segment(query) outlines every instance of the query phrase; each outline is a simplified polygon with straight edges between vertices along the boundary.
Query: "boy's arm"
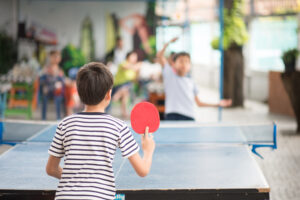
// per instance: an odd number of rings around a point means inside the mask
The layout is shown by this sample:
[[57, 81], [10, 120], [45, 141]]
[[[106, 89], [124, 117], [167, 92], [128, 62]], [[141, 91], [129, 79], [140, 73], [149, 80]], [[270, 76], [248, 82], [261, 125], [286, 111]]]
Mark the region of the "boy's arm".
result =
[[142, 159], [138, 152], [134, 154], [128, 158], [131, 164], [139, 176], [144, 177], [150, 172], [152, 162], [152, 158], [155, 147], [155, 143], [153, 139], [153, 135], [148, 133], [149, 128], [147, 126], [145, 133], [146, 134], [142, 136], [142, 147], [144, 154]]
[[161, 51], [160, 49], [159, 53], [158, 51], [156, 55], [158, 63], [163, 67], [164, 67], [167, 62], [167, 59], [164, 57], [165, 51], [170, 43], [176, 42], [175, 41], [179, 38], [177, 37], [174, 38], [169, 41], [170, 42], [165, 43], [162, 49]]
[[232, 100], [230, 99], [223, 99], [217, 104], [206, 103], [201, 101], [197, 95], [195, 97], [196, 104], [200, 107], [220, 107], [218, 106], [223, 107], [228, 107], [232, 105]]
[[46, 167], [46, 171], [49, 176], [52, 176], [58, 179], [62, 178], [61, 177], [62, 172], [62, 168], [59, 165], [61, 158], [50, 155], [48, 159], [48, 161]]
[[135, 170], [137, 174], [141, 177], [145, 177], [150, 171], [151, 166], [152, 162], [152, 155], [146, 155], [145, 153], [142, 159], [138, 152], [128, 158], [131, 164]]
[[135, 71], [139, 71], [141, 67], [142, 63], [143, 62], [139, 62], [135, 64], [132, 64], [126, 63], [120, 67], [124, 68], [122, 69], [131, 69]]

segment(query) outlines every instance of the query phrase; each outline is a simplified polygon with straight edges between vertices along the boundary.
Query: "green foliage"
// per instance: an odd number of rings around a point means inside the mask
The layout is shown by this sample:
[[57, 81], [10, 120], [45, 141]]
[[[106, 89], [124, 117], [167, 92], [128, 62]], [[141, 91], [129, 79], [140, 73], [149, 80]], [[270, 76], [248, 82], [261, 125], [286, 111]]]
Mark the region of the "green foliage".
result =
[[284, 52], [283, 51], [282, 59], [284, 63], [290, 63], [297, 59], [298, 55], [299, 55], [299, 51], [295, 48], [294, 49], [290, 49]]
[[66, 74], [68, 73], [69, 69], [76, 67], [78, 67], [78, 68], [82, 66], [86, 63], [86, 59], [83, 54], [81, 50], [76, 48], [74, 45], [70, 44], [67, 45], [67, 46], [63, 48], [62, 53], [62, 57], [61, 66], [65, 73]]
[[86, 17], [83, 22], [81, 28], [80, 44], [80, 48], [82, 52], [86, 58], [87, 61], [89, 62], [93, 60], [94, 60], [95, 50], [95, 43], [93, 37], [93, 27], [91, 19], [88, 17]]
[[[152, 51], [152, 53], [151, 54], [147, 54], [147, 59], [151, 62], [153, 62], [156, 56], [156, 37], [154, 35], [150, 35], [148, 40], [150, 47]], [[141, 48], [143, 48], [144, 50], [143, 44], [141, 44]]]
[[[149, 28], [149, 36], [148, 41], [152, 51], [153, 52], [149, 55], [147, 55], [147, 59], [148, 59], [151, 61], [153, 61], [156, 56], [156, 38], [155, 34], [157, 25], [157, 16], [155, 13], [156, 3], [155, 1], [153, 2], [148, 2], [147, 7], [146, 16], [145, 16], [147, 24]], [[141, 45], [142, 47], [143, 49], [143, 45]]]
[[0, 74], [6, 74], [13, 66], [17, 61], [17, 46], [15, 41], [4, 32], [1, 32], [0, 35]]
[[295, 48], [294, 49], [290, 49], [284, 52], [283, 51], [282, 59], [284, 63], [285, 67], [285, 70], [288, 71], [294, 71], [295, 69], [296, 60], [299, 55], [299, 51]]
[[[249, 38], [247, 31], [246, 26], [243, 20], [242, 7], [242, 1], [240, 0], [234, 0], [233, 4], [232, 9], [228, 10], [229, 9], [224, 9], [224, 29], [223, 46], [224, 50], [228, 49], [230, 46], [234, 44], [238, 46], [243, 46], [248, 40], [248, 36]], [[219, 47], [219, 37], [217, 37], [212, 40], [211, 45], [214, 49], [218, 49]]]
[[154, 34], [155, 33], [157, 17], [155, 13], [156, 3], [157, 2], [148, 2], [147, 7], [146, 16], [145, 16], [147, 24], [149, 27], [151, 31], [151, 34]]

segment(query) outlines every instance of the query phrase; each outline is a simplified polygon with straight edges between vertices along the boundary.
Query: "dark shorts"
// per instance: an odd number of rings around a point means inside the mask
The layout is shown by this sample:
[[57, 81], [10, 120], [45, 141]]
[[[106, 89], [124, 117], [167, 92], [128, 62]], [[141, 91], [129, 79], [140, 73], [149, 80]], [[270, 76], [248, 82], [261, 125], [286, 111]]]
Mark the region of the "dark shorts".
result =
[[181, 114], [175, 113], [170, 113], [166, 114], [165, 120], [180, 121], [195, 121], [195, 119]]
[[117, 85], [112, 88], [112, 92], [111, 96], [113, 97], [116, 93], [116, 92], [124, 87], [128, 87], [130, 89], [132, 87], [132, 83], [131, 82], [127, 82], [119, 85]]
[[[130, 89], [132, 86], [132, 82], [128, 82], [118, 85], [114, 86], [112, 89], [111, 97], [113, 97], [116, 93], [118, 91], [124, 87], [128, 87]], [[110, 101], [110, 103], [106, 109], [106, 112], [110, 112], [111, 106], [112, 101], [111, 103]]]

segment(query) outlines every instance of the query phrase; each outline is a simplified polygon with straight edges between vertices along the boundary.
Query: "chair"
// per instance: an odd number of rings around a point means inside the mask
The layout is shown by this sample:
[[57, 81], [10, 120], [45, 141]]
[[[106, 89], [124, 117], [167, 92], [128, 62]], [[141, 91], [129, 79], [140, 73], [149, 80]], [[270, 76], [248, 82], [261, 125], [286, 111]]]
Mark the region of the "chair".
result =
[[32, 119], [32, 104], [34, 89], [34, 84], [22, 83], [14, 83], [9, 93], [8, 94], [8, 105], [5, 111], [5, 116], [16, 115], [26, 115], [28, 119]]

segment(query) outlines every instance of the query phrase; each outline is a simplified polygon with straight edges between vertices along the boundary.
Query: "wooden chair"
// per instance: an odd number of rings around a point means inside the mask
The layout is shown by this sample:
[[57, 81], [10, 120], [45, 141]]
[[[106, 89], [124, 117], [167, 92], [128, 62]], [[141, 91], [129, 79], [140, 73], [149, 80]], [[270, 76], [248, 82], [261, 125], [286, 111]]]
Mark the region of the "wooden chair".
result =
[[153, 103], [155, 105], [159, 112], [161, 120], [162, 119], [164, 119], [165, 107], [165, 94], [157, 94], [159, 93], [150, 92], [149, 95], [149, 102]]
[[26, 115], [28, 119], [32, 119], [32, 103], [34, 91], [34, 84], [22, 83], [14, 83], [9, 93], [8, 94], [8, 103], [7, 108], [5, 111], [5, 116], [16, 115]]

